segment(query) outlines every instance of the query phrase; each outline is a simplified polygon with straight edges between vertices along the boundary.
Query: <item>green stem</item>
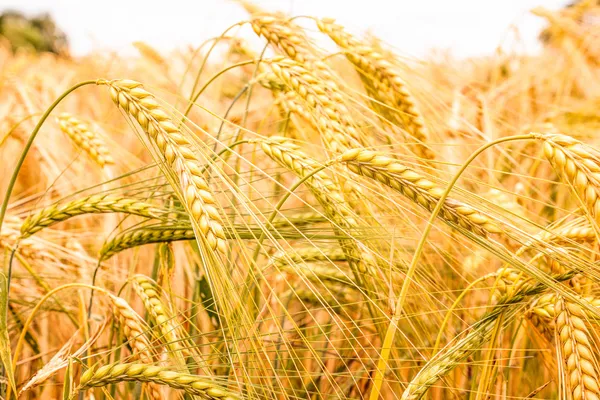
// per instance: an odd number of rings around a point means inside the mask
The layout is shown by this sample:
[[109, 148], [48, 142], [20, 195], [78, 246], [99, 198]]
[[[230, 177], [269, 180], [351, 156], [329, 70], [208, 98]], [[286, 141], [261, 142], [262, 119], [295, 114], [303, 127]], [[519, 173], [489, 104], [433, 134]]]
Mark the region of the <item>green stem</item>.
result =
[[35, 113], [23, 118], [14, 124], [10, 129], [0, 140], [0, 145], [1, 147], [4, 143], [20, 125], [27, 120], [37, 116], [41, 113]]
[[[234, 24], [229, 27], [218, 37], [209, 40], [213, 40], [213, 42], [205, 57], [204, 58], [196, 76], [190, 95], [190, 99], [193, 98], [196, 89], [198, 85], [203, 71], [212, 52], [218, 43], [222, 40], [228, 38], [226, 35], [230, 30], [237, 26], [245, 24], [245, 20]], [[208, 42], [207, 40], [201, 47]]]
[[196, 94], [191, 98], [187, 107], [183, 114], [184, 117], [187, 117], [193, 106], [200, 96], [213, 81], [226, 72], [232, 69], [242, 66], [255, 63], [257, 62], [254, 60], [247, 60], [232, 65], [223, 69], [210, 78]]
[[433, 349], [432, 354], [436, 354], [440, 343], [443, 332], [451, 316], [453, 311], [470, 290], [472, 288], [477, 284], [489, 278], [496, 276], [495, 272], [481, 277], [472, 282], [464, 289], [451, 306], [446, 313], [445, 317], [440, 327]]
[[467, 168], [477, 156], [487, 149], [501, 143], [511, 141], [533, 139], [529, 133], [525, 135], [517, 135], [498, 139], [484, 145], [474, 152], [455, 175], [438, 201], [435, 208], [432, 212], [424, 231], [417, 246], [402, 286], [400, 294], [395, 306], [394, 313], [389, 324], [382, 347], [376, 370], [373, 389], [368, 399], [375, 400], [379, 398], [384, 376], [387, 370], [388, 362], [398, 325], [410, 284], [415, 273], [417, 265], [434, 222], [442, 208], [450, 192], [458, 180]]

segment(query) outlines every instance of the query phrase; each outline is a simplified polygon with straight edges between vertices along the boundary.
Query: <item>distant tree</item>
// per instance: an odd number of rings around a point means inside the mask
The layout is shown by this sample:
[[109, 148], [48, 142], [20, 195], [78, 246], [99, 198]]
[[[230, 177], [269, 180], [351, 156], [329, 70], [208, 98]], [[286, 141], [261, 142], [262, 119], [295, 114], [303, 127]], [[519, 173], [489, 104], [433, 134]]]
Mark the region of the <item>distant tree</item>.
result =
[[560, 37], [564, 34], [565, 30], [571, 30], [577, 26], [587, 28], [600, 26], [600, 0], [573, 0], [558, 11], [552, 11], [546, 10], [542, 13], [544, 17], [548, 19], [551, 24], [540, 33], [539, 38], [541, 42], [547, 45], [560, 40]]
[[6, 38], [15, 52], [18, 49], [30, 49], [39, 52], [50, 52], [64, 55], [68, 53], [68, 43], [66, 35], [57, 27], [52, 17], [48, 14], [43, 14], [32, 18], [28, 18], [22, 14], [16, 11], [6, 11], [0, 15], [0, 37]]

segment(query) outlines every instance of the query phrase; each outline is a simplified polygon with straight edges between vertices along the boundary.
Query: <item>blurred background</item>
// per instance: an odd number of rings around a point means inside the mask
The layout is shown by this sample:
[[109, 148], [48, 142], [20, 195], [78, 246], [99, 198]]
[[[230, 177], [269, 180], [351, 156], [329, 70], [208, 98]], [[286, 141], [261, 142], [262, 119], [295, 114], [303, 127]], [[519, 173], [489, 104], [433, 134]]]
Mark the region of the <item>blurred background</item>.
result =
[[[445, 50], [457, 57], [469, 57], [489, 54], [500, 47], [519, 52], [534, 52], [539, 50], [538, 34], [546, 22], [528, 11], [539, 5], [549, 9], [558, 9], [568, 4], [566, 0], [425, 0], [421, 1], [393, 0], [350, 1], [344, 0], [255, 0], [256, 4], [269, 10], [283, 11], [291, 15], [332, 16], [355, 33], [367, 30], [380, 37], [402, 54], [422, 57], [435, 50]], [[177, 0], [163, 1], [129, 0], [80, 1], [74, 0], [0, 0], [0, 13], [5, 13], [0, 23], [3, 34], [21, 42], [29, 40], [35, 43], [48, 42], [47, 36], [54, 36], [59, 39], [55, 45], [41, 44], [51, 47], [66, 47], [67, 40], [70, 54], [77, 56], [96, 50], [110, 50], [125, 54], [135, 51], [130, 44], [135, 41], [148, 42], [161, 51], [192, 45], [196, 46], [207, 38], [220, 35], [224, 29], [248, 17], [241, 7], [233, 1], [213, 0], [199, 0], [195, 1]], [[32, 25], [16, 18], [15, 12], [31, 20]], [[15, 39], [20, 35], [26, 38]]]

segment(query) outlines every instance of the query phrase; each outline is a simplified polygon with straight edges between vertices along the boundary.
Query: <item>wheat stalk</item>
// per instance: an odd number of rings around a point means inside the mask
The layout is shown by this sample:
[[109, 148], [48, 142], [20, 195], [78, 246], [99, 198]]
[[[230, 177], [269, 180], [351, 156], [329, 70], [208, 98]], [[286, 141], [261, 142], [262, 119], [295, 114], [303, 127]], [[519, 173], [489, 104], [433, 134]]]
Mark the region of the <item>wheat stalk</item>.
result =
[[[521, 309], [521, 303], [530, 296], [542, 293], [547, 289], [547, 285], [531, 281], [521, 286], [517, 292], [501, 297], [493, 308], [472, 325], [470, 332], [463, 338], [433, 356], [411, 381], [402, 396], [402, 400], [411, 400], [420, 399], [434, 383], [461, 363], [465, 359], [478, 350], [490, 339], [498, 318], [503, 315], [504, 321], [511, 321]], [[559, 275], [554, 275], [551, 277], [559, 283], [570, 279], [575, 275], [574, 271]]]
[[187, 211], [196, 223], [203, 238], [211, 249], [220, 251], [224, 253], [226, 249], [226, 242], [217, 203], [208, 184], [203, 175], [199, 160], [190, 141], [164, 110], [153, 95], [144, 89], [141, 83], [129, 80], [116, 80], [110, 81], [100, 80], [98, 84], [108, 86], [114, 102], [137, 121], [160, 152], [166, 163], [176, 174], [183, 202]]
[[100, 167], [104, 167], [107, 164], [114, 164], [114, 161], [109, 152], [104, 142], [96, 132], [92, 131], [88, 124], [67, 113], [62, 113], [57, 119], [60, 128], [75, 144], [77, 146], [84, 150]]
[[119, 363], [96, 368], [91, 368], [81, 375], [78, 390], [84, 390], [93, 387], [100, 387], [120, 382], [127, 381], [149, 382], [182, 390], [189, 394], [211, 400], [238, 400], [242, 398], [225, 387], [205, 377], [168, 370], [164, 368], [142, 364], [128, 363], [129, 364]]

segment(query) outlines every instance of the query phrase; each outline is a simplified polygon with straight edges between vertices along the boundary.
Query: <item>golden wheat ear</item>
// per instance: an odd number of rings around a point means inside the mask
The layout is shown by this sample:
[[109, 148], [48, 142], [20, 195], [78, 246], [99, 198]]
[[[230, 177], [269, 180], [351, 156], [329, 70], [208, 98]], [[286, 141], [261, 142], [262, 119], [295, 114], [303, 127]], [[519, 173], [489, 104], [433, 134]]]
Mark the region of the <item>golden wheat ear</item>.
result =
[[172, 371], [164, 368], [142, 364], [130, 364], [118, 363], [97, 368], [90, 368], [81, 376], [78, 389], [80, 391], [95, 387], [101, 387], [115, 383], [128, 381], [147, 382], [159, 385], [163, 385], [184, 391], [186, 393], [204, 398], [210, 400], [238, 400], [242, 398], [237, 394], [220, 385], [209, 378]]
[[109, 151], [106, 145], [98, 133], [94, 132], [87, 123], [67, 113], [62, 113], [57, 119], [60, 128], [73, 142], [77, 146], [86, 152], [90, 157], [94, 161], [102, 168], [107, 164], [114, 164], [114, 160]]
[[136, 120], [150, 139], [156, 146], [166, 163], [175, 173], [186, 210], [196, 223], [205, 241], [211, 249], [226, 253], [226, 242], [223, 230], [221, 218], [216, 201], [208, 184], [202, 173], [200, 161], [194, 150], [191, 142], [165, 111], [153, 95], [144, 89], [141, 83], [129, 80], [118, 80], [114, 81], [99, 81], [98, 83], [109, 87], [111, 96], [114, 102]]
[[434, 154], [427, 144], [431, 139], [423, 117], [415, 101], [397, 68], [379, 52], [368, 44], [359, 40], [345, 31], [343, 27], [331, 19], [321, 19], [316, 21], [319, 30], [329, 36], [343, 51], [349, 61], [355, 66], [370, 94], [377, 101], [371, 102], [377, 111], [391, 122], [406, 130], [417, 142], [416, 153], [427, 160], [435, 158]]
[[557, 339], [562, 347], [562, 354], [565, 364], [566, 379], [574, 400], [600, 399], [600, 387], [598, 379], [598, 370], [597, 355], [595, 354], [589, 330], [585, 321], [586, 317], [585, 313], [579, 305], [558, 297], [555, 305], [556, 319]]

